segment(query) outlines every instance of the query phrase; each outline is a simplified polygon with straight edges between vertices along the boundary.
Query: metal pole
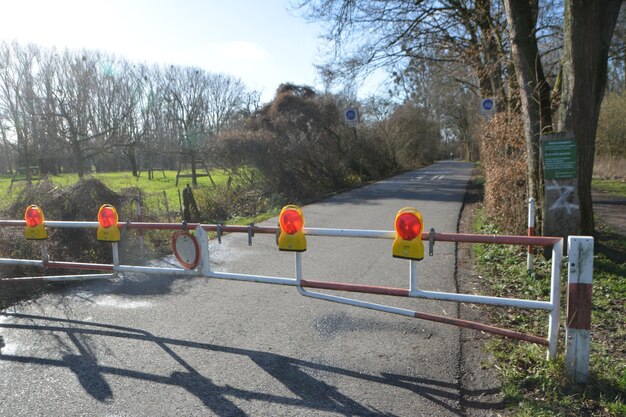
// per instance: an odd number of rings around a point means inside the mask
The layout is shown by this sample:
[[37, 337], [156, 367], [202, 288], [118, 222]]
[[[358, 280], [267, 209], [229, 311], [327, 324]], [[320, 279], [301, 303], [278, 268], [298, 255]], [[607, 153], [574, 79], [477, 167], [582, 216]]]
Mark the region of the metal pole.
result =
[[41, 240], [40, 243], [40, 250], [42, 262], [44, 263], [48, 261], [48, 257], [45, 244], [45, 240]]
[[[530, 198], [528, 202], [528, 236], [535, 236], [535, 198]], [[527, 263], [527, 270], [532, 272], [534, 270], [533, 259], [533, 246], [528, 244]]]
[[208, 232], [200, 225], [196, 227], [196, 238], [200, 246], [200, 250], [202, 274], [205, 277], [209, 277], [211, 273], [210, 267], [209, 248]]
[[[144, 236], [143, 238], [144, 233], [143, 230], [139, 230], [139, 237], [140, 251], [141, 259], [144, 259], [145, 255]], [[142, 222], [142, 212], [141, 197], [137, 197], [137, 216], [138, 222]]]
[[112, 250], [113, 264], [116, 266], [120, 264], [119, 257], [119, 251], [118, 242], [112, 242]]
[[413, 260], [410, 260], [410, 275], [409, 290], [409, 294], [413, 296], [417, 290], [417, 261]]
[[568, 286], [566, 332], [566, 344], [565, 363], [568, 374], [578, 383], [585, 384], [589, 376], [590, 336], [592, 292], [594, 237], [569, 236], [568, 241]]
[[555, 360], [557, 355], [557, 350], [560, 310], [560, 279], [561, 263], [563, 248], [563, 241], [561, 238], [557, 243], [553, 245], [552, 254], [551, 287], [550, 302], [552, 309], [549, 318], [548, 331], [549, 349], [548, 347], [547, 358], [549, 360]]

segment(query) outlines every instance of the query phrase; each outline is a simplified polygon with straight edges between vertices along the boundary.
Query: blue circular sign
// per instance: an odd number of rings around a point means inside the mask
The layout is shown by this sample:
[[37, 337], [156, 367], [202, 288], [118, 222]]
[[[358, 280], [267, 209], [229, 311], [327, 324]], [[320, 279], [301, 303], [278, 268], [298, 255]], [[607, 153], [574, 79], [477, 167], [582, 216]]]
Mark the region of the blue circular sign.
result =
[[356, 112], [354, 109], [350, 109], [346, 111], [345, 115], [346, 119], [351, 120], [357, 119], [356, 118]]
[[487, 99], [483, 100], [483, 108], [488, 111], [492, 109], [494, 104], [493, 100], [491, 99]]

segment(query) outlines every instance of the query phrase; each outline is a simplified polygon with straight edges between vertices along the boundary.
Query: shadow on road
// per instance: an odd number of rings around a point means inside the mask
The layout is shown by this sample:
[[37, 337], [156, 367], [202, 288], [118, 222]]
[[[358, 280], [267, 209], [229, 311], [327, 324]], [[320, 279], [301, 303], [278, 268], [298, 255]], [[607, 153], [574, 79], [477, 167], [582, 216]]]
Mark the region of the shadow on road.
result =
[[[106, 380], [105, 375], [113, 375], [161, 384], [180, 387], [196, 397], [212, 412], [221, 416], [245, 416], [245, 412], [228, 398], [236, 398], [249, 401], [254, 400], [326, 412], [335, 412], [347, 416], [387, 416], [392, 415], [361, 404], [340, 392], [338, 388], [310, 374], [318, 372], [350, 377], [355, 379], [408, 390], [455, 414], [465, 415], [465, 410], [449, 404], [461, 404], [461, 397], [466, 395], [474, 398], [489, 394], [494, 394], [495, 390], [478, 390], [458, 393], [458, 384], [388, 373], [378, 374], [367, 374], [352, 370], [266, 352], [156, 336], [148, 332], [134, 328], [74, 320], [13, 313], [2, 313], [0, 315], [30, 321], [26, 324], [10, 323], [0, 323], [0, 328], [28, 330], [44, 333], [66, 334], [77, 349], [79, 354], [66, 354], [58, 359], [2, 354], [0, 348], [0, 361], [67, 368], [73, 372], [84, 390], [98, 402], [112, 401], [114, 394]], [[173, 350], [174, 347], [184, 347], [245, 356], [290, 390], [296, 397], [290, 397], [236, 388], [228, 385], [220, 386], [213, 383], [211, 379], [199, 373]], [[184, 372], [174, 372], [168, 376], [98, 364], [96, 356], [89, 350], [87, 341], [94, 336], [113, 337], [156, 344], [184, 368]], [[464, 404], [463, 408], [484, 409], [500, 408], [501, 404], [477, 401]]]

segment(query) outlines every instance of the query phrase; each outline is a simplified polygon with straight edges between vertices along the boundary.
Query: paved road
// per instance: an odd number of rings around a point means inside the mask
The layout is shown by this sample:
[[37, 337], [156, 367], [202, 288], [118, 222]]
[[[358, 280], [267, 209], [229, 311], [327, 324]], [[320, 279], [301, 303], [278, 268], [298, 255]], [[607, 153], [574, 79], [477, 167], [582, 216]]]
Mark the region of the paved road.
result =
[[[459, 328], [300, 297], [293, 287], [203, 279], [127, 276], [114, 282], [84, 285], [11, 309], [0, 316], [0, 416], [79, 415], [159, 416], [163, 415], [274, 416], [398, 416], [463, 415], [466, 411], [461, 398]], [[404, 206], [413, 205], [422, 212], [427, 228], [455, 232], [463, 197], [472, 166], [465, 162], [445, 161], [304, 207], [307, 226], [392, 230], [396, 211]], [[308, 238], [308, 250], [303, 256], [305, 278], [408, 287], [408, 261], [391, 258], [390, 240], [321, 238]], [[293, 254], [278, 252], [272, 236], [257, 236], [251, 249], [244, 235], [228, 235], [221, 245], [211, 241], [211, 258], [214, 270], [293, 277]], [[455, 291], [455, 246], [438, 242], [435, 255], [419, 263], [419, 287], [431, 290]], [[455, 317], [458, 313], [456, 304], [363, 295], [354, 297]]]

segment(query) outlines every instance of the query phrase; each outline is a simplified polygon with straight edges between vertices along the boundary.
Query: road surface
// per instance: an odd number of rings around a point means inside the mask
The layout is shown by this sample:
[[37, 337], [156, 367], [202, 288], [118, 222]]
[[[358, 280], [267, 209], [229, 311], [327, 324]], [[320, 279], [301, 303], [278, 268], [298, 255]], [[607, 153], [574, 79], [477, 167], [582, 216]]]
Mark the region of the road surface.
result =
[[[111, 282], [85, 284], [12, 308], [0, 315], [0, 416], [163, 416], [167, 415], [268, 416], [399, 416], [464, 415], [467, 411], [462, 399], [459, 328], [306, 298], [291, 287], [200, 278], [182, 279], [130, 275]], [[446, 160], [426, 168], [404, 174], [303, 207], [307, 227], [392, 230], [396, 211], [407, 205], [421, 210], [427, 230], [433, 227], [442, 232], [455, 232], [472, 164]], [[391, 240], [310, 237], [303, 258], [304, 278], [400, 287], [408, 287], [409, 261], [391, 258]], [[294, 277], [293, 254], [278, 251], [273, 236], [259, 234], [249, 248], [246, 235], [227, 235], [221, 245], [211, 240], [212, 269], [222, 271]], [[430, 290], [455, 291], [455, 246], [437, 242], [434, 255], [418, 264], [418, 288]], [[356, 298], [454, 317], [459, 313], [454, 303], [354, 294]]]

